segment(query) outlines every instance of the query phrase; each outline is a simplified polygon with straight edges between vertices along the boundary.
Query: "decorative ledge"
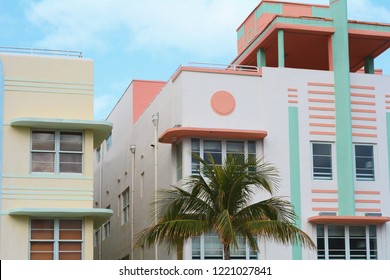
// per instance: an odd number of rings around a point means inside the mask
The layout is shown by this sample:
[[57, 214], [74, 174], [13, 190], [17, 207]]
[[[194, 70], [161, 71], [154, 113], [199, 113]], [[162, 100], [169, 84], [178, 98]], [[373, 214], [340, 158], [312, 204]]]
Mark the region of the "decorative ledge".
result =
[[11, 216], [28, 216], [50, 218], [77, 218], [92, 217], [94, 221], [94, 228], [98, 228], [113, 215], [113, 210], [109, 209], [99, 208], [16, 208], [11, 210], [7, 213]]
[[113, 127], [112, 123], [107, 122], [103, 121], [85, 120], [63, 119], [39, 118], [33, 118], [24, 117], [20, 118], [16, 118], [11, 121], [11, 127], [27, 127], [41, 129], [57, 129], [84, 130], [88, 129], [93, 130], [94, 134], [94, 148], [98, 148], [103, 141], [109, 136], [111, 132]]
[[175, 127], [166, 130], [159, 138], [159, 142], [172, 144], [177, 142], [181, 140], [182, 138], [187, 137], [211, 138], [224, 139], [236, 139], [255, 140], [259, 140], [263, 139], [267, 136], [267, 132], [262, 130], [246, 130], [232, 129], [210, 128], [205, 128], [183, 127]]
[[364, 225], [371, 224], [382, 224], [386, 223], [390, 221], [390, 217], [374, 216], [313, 216], [308, 219], [308, 223], [309, 222], [313, 224], [366, 224]]

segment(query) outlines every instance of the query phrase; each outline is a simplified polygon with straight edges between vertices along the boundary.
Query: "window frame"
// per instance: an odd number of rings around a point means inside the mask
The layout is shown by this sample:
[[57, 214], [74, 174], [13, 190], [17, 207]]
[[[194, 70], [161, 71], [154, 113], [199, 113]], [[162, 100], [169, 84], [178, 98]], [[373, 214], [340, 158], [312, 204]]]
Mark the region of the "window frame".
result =
[[[354, 165], [354, 178], [355, 182], [373, 182], [377, 181], [377, 172], [376, 168], [377, 164], [376, 160], [377, 160], [376, 148], [376, 144], [368, 143], [353, 143], [353, 147]], [[371, 147], [372, 149], [372, 166], [373, 164], [372, 171], [372, 179], [370, 179], [358, 178], [358, 174], [357, 170], [358, 168], [356, 162], [357, 158], [356, 151], [356, 147], [359, 146], [364, 146]], [[362, 174], [359, 176], [363, 176], [365, 174]]]
[[[200, 166], [198, 162], [196, 165], [196, 159], [192, 155], [195, 153], [207, 162], [209, 161], [204, 158], [206, 154], [204, 148], [204, 141], [216, 142], [220, 142], [221, 146], [221, 151], [215, 152], [221, 154], [221, 163], [217, 162], [216, 161], [216, 165], [219, 166], [223, 163], [226, 158], [228, 154], [236, 154], [232, 152], [228, 152], [228, 142], [242, 142], [244, 145], [244, 149], [243, 154], [245, 159], [252, 158], [257, 158], [258, 152], [258, 145], [257, 147], [258, 142], [256, 140], [246, 139], [245, 140], [239, 139], [229, 139], [195, 138], [190, 138], [191, 143], [191, 174], [195, 174], [198, 172], [193, 168], [197, 165], [198, 171]], [[193, 144], [196, 140], [199, 144], [199, 150], [195, 150]]]
[[[220, 260], [224, 258], [224, 251], [223, 244], [219, 240], [217, 235], [212, 233], [204, 234], [197, 237], [191, 239], [191, 260]], [[256, 251], [251, 250], [249, 244], [247, 240], [245, 240], [245, 244], [245, 248], [240, 247], [236, 250], [232, 245], [230, 248], [230, 256], [232, 260], [255, 260], [259, 259], [259, 253], [255, 252]], [[194, 255], [194, 245], [196, 241], [200, 246], [196, 248], [199, 254]], [[208, 245], [214, 245], [214, 247], [207, 246], [206, 243], [207, 237], [210, 240], [218, 241], [216, 242], [208, 243]], [[241, 251], [245, 251], [245, 256], [236, 253]], [[218, 253], [214, 254], [207, 254], [207, 252], [213, 252], [213, 251]], [[256, 237], [258, 243], [260, 238]], [[244, 245], [242, 242], [241, 241], [241, 245]]]
[[[31, 217], [29, 221], [29, 246], [28, 250], [29, 254], [29, 259], [32, 260], [31, 256], [34, 251], [32, 251], [32, 243], [42, 243], [44, 242], [49, 243], [53, 243], [53, 260], [59, 260], [61, 252], [60, 247], [61, 244], [70, 243], [80, 243], [80, 249], [81, 247], [80, 256], [80, 260], [84, 260], [84, 253], [85, 233], [84, 220], [79, 218], [39, 218]], [[49, 221], [53, 221], [54, 225], [53, 226], [53, 238], [43, 239], [33, 239], [32, 234], [33, 230], [32, 225], [33, 220]], [[60, 235], [61, 231], [60, 225], [61, 221], [80, 221], [81, 223], [80, 232], [81, 230], [81, 239], [60, 239]], [[80, 252], [78, 251], [69, 251], [72, 252]], [[40, 229], [44, 231], [44, 228]], [[78, 230], [77, 228], [72, 230]], [[39, 229], [40, 228], [34, 228]]]
[[[379, 259], [378, 233], [378, 229], [377, 225], [372, 224], [368, 225], [350, 224], [317, 224], [316, 230], [317, 250], [317, 259], [325, 260], [338, 259], [352, 260], [361, 259], [372, 260]], [[357, 240], [358, 239], [364, 240], [365, 248], [359, 251], [365, 251], [366, 258], [359, 258], [354, 255], [350, 253], [357, 252], [356, 249], [351, 249], [351, 239]], [[339, 236], [340, 237], [334, 236], [329, 237], [329, 227], [339, 226], [343, 228], [343, 237]], [[360, 236], [355, 236], [351, 235], [351, 227], [364, 227], [365, 233], [364, 239]], [[344, 248], [340, 249], [333, 248], [329, 248], [330, 238], [335, 239], [332, 241], [334, 243], [336, 239], [343, 240], [344, 242]], [[344, 256], [344, 258], [341, 257], [337, 258], [335, 256], [330, 258], [330, 250], [336, 251], [340, 251], [344, 250], [344, 255], [338, 255], [340, 256]], [[319, 251], [322, 246], [319, 245], [319, 240], [321, 237], [323, 240], [323, 255], [319, 255]], [[324, 235], [319, 237], [319, 226], [323, 226]], [[374, 248], [371, 248], [371, 241], [375, 240]], [[371, 235], [371, 231], [375, 229], [375, 235], [373, 236]], [[374, 255], [370, 253], [375, 252]]]
[[[128, 186], [121, 194], [121, 225], [123, 225], [127, 223], [130, 219], [130, 190]], [[125, 199], [127, 196], [127, 204]]]
[[[72, 130], [57, 130], [35, 129], [30, 130], [30, 174], [53, 174], [57, 175], [72, 174], [72, 175], [76, 174], [80, 174], [80, 175], [84, 174], [84, 166], [85, 144], [85, 136], [84, 131]], [[33, 153], [54, 153], [54, 164], [53, 171], [33, 171]], [[60, 159], [61, 154], [77, 154], [81, 155], [81, 172], [61, 172], [60, 169], [61, 162]], [[54, 150], [39, 150], [33, 149], [33, 137], [34, 133], [54, 133]], [[61, 150], [61, 133], [69, 133], [80, 134], [81, 138], [81, 151], [65, 151]]]
[[[333, 181], [335, 177], [334, 171], [335, 171], [334, 167], [335, 165], [334, 148], [334, 144], [333, 142], [319, 141], [312, 141], [311, 143], [310, 141], [311, 149], [311, 168], [312, 180], [317, 181]], [[331, 163], [330, 170], [330, 176], [326, 177], [326, 176], [319, 177], [318, 175], [316, 176], [315, 170], [315, 166], [314, 157], [317, 156], [327, 156], [325, 155], [315, 155], [314, 152], [314, 145], [330, 145], [330, 165]]]

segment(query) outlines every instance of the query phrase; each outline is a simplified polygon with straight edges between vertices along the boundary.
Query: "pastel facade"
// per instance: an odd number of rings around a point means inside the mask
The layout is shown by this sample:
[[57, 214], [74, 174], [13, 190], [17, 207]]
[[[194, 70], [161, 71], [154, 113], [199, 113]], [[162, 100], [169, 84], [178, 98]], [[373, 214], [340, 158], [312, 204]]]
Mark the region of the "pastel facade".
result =
[[[238, 29], [238, 54], [230, 66], [215, 68], [211, 65], [193, 65], [180, 67], [168, 82], [133, 81], [107, 119], [114, 124], [111, 141], [100, 148], [96, 161], [95, 176], [101, 179], [95, 183], [95, 200], [101, 208], [110, 207], [115, 213], [106, 227], [96, 234], [102, 236], [96, 247], [95, 257], [105, 259], [215, 259], [222, 258], [222, 246], [212, 233], [189, 240], [176, 252], [169, 252], [163, 247], [132, 249], [137, 233], [153, 222], [151, 203], [158, 189], [180, 184], [182, 179], [192, 174], [196, 163], [190, 156], [194, 152], [204, 156], [211, 154], [220, 161], [229, 153], [255, 154], [275, 164], [280, 170], [282, 185], [278, 195], [289, 198], [300, 218], [298, 224], [317, 244], [317, 250], [305, 250], [298, 246], [284, 246], [259, 238], [260, 252], [256, 255], [241, 239], [239, 250], [232, 252], [232, 257], [239, 259], [390, 259], [389, 241], [390, 199], [390, 125], [389, 121], [390, 77], [374, 69], [374, 59], [390, 47], [390, 24], [347, 21], [347, 1], [330, 1], [330, 5], [295, 4], [273, 1], [262, 1]], [[148, 99], [148, 106], [140, 101], [143, 94]], [[255, 199], [264, 198], [260, 192]]]
[[93, 259], [93, 227], [97, 227], [112, 214], [110, 210], [93, 208], [93, 151], [110, 133], [112, 125], [106, 122], [97, 122], [93, 120], [93, 60], [77, 57], [72, 57], [58, 54], [51, 56], [44, 52], [40, 55], [32, 54], [21, 54], [19, 50], [11, 54], [9, 49], [0, 49], [0, 56], [0, 190], [1, 194], [0, 207], [0, 259]]

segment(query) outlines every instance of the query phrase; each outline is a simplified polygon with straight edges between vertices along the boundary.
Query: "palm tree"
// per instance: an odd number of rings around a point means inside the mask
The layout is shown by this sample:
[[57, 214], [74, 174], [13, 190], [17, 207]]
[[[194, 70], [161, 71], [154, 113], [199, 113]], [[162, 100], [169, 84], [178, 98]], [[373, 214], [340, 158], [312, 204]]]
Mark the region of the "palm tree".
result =
[[[222, 166], [216, 165], [211, 155], [207, 162], [196, 155], [192, 155], [200, 162], [200, 168], [198, 173], [189, 177], [182, 187], [175, 186], [170, 189], [162, 191], [156, 201], [158, 208], [158, 222], [145, 229], [139, 234], [138, 245], [145, 245], [149, 247], [156, 243], [160, 244], [164, 243], [176, 246], [181, 244], [184, 240], [212, 232], [217, 235], [224, 248], [224, 259], [230, 259], [230, 247], [238, 248], [237, 240], [239, 236], [246, 238], [252, 250], [258, 251], [257, 236], [261, 236], [283, 244], [300, 244], [305, 247], [315, 248], [315, 245], [308, 235], [294, 225], [297, 218], [292, 206], [287, 200], [273, 196], [278, 189], [279, 181], [279, 176], [275, 167], [261, 160], [244, 160], [231, 156], [227, 157]], [[270, 198], [252, 203], [257, 190], [265, 191]]]

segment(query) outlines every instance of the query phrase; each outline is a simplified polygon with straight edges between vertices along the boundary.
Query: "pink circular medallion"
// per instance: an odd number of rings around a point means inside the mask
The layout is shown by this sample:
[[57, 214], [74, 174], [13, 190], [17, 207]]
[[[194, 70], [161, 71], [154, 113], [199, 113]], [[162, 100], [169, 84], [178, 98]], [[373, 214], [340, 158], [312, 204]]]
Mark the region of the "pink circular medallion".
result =
[[234, 110], [236, 105], [235, 97], [234, 99], [233, 95], [226, 91], [218, 91], [212, 95], [210, 102], [211, 106], [215, 113], [216, 113], [222, 116], [227, 116], [231, 114]]

